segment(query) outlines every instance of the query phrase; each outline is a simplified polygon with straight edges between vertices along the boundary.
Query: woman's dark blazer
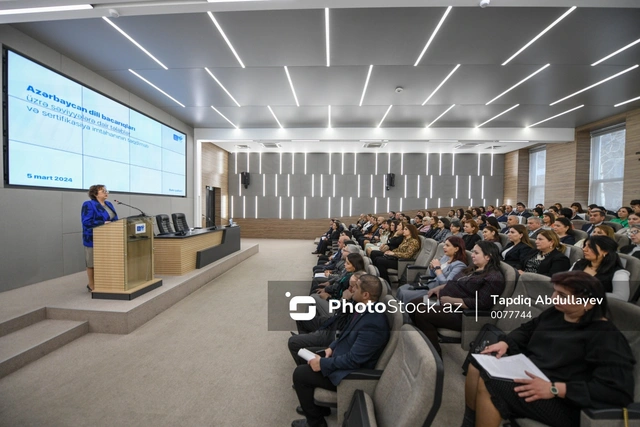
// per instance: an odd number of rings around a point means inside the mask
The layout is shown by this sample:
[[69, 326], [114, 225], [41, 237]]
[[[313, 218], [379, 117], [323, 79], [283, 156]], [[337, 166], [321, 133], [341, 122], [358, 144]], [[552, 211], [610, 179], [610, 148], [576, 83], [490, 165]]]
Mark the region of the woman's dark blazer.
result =
[[[536, 273], [551, 277], [555, 273], [568, 271], [571, 266], [570, 259], [557, 249], [555, 249], [545, 257], [545, 258], [540, 264]], [[537, 255], [539, 251], [535, 250], [536, 251], [531, 251], [530, 255], [523, 259], [522, 264], [523, 269], [526, 264], [527, 260]]]
[[572, 234], [568, 234], [561, 238], [560, 237], [560, 242], [565, 245], [574, 245], [576, 242], [575, 236], [571, 235]]
[[462, 237], [465, 244], [465, 249], [471, 251], [477, 242], [481, 240], [481, 237], [476, 233], [472, 234], [466, 234]]
[[524, 261], [530, 257], [531, 253], [535, 253], [536, 250], [521, 242], [514, 246], [511, 241], [501, 252], [509, 248], [513, 248], [506, 255], [503, 259], [505, 263], [510, 265], [518, 270], [522, 269], [524, 265]]
[[[634, 249], [635, 245], [631, 244], [630, 245], [626, 245], [622, 247], [619, 249], [619, 253], [626, 254], [628, 254]], [[636, 251], [632, 256], [637, 258], [640, 259], [640, 251]]]

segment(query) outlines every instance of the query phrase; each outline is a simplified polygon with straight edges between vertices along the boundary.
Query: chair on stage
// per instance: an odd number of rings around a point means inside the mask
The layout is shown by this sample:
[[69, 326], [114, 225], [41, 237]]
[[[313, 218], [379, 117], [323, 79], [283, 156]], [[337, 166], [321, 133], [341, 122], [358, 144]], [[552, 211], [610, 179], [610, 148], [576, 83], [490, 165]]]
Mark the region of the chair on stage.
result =
[[160, 235], [164, 234], [173, 233], [173, 231], [170, 218], [167, 214], [158, 214], [160, 215], [156, 215], [156, 222], [158, 229]]
[[177, 232], [189, 231], [189, 227], [187, 223], [186, 217], [184, 213], [173, 213], [172, 216], [173, 223], [176, 231]]

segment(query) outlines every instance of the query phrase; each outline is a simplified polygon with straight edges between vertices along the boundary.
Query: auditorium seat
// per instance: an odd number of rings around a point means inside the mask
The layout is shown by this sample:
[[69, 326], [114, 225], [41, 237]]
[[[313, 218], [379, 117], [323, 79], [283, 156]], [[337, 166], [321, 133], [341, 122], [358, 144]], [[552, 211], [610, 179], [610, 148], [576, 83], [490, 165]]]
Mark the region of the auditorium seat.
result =
[[159, 234], [162, 234], [173, 233], [173, 230], [171, 225], [171, 221], [168, 215], [166, 214], [158, 214], [160, 215], [156, 215], [156, 223], [158, 228]]
[[[616, 315], [611, 319], [626, 338], [628, 342], [635, 359], [640, 361], [640, 330], [637, 328], [640, 323], [640, 308], [639, 306], [615, 299], [608, 299], [608, 306], [610, 311]], [[624, 426], [623, 413], [622, 408], [595, 409], [582, 409], [580, 423], [580, 427], [601, 427]], [[635, 383], [634, 402], [627, 407], [629, 414], [629, 426], [640, 426], [640, 370], [636, 366], [633, 373]], [[544, 427], [544, 424], [528, 419], [515, 419], [519, 426], [524, 427]]]
[[620, 234], [616, 234], [618, 233], [614, 234], [614, 239], [618, 245], [618, 249], [619, 248], [629, 245], [631, 243], [629, 237], [626, 236], [628, 235]]
[[621, 224], [613, 222], [612, 222], [609, 220], [606, 221], [602, 223], [605, 225], [609, 226], [613, 228], [615, 232], [623, 228]]
[[576, 262], [584, 257], [584, 254], [582, 249], [578, 247], [571, 245], [565, 245], [565, 249], [564, 253], [570, 260], [571, 265], [572, 265]]
[[589, 237], [587, 233], [584, 231], [576, 227], [574, 230], [572, 230], [574, 236], [576, 241], [577, 242], [586, 238]]
[[498, 235], [500, 239], [500, 242], [503, 248], [504, 249], [510, 242], [507, 235], [502, 233], [499, 233]]
[[[407, 276], [410, 272], [406, 270], [407, 266], [412, 264], [421, 265], [428, 265], [435, 254], [435, 251], [437, 247], [437, 242], [432, 239], [428, 239], [423, 236], [419, 236], [421, 244], [421, 248], [416, 257], [412, 259], [398, 259], [398, 269], [387, 269], [391, 284], [398, 283], [403, 274], [407, 271]], [[428, 240], [433, 240], [433, 242], [428, 242]], [[410, 283], [409, 279], [406, 283]]]
[[[399, 341], [387, 366], [383, 371], [369, 371], [368, 380], [358, 381], [364, 385], [354, 393], [347, 414], [344, 426], [379, 426], [383, 427], [398, 426], [431, 426], [441, 405], [444, 382], [444, 364], [434, 348], [424, 334], [411, 325], [403, 325], [401, 331]], [[340, 418], [337, 425], [342, 424]]]
[[[318, 406], [333, 407], [337, 407], [338, 419], [338, 425], [341, 425], [344, 414], [352, 398], [353, 393], [358, 389], [367, 389], [367, 385], [371, 383], [368, 380], [363, 383], [361, 379], [361, 373], [368, 372], [372, 370], [357, 370], [344, 378], [337, 387], [337, 392], [332, 391], [320, 388], [316, 388], [314, 392], [314, 401]], [[403, 318], [400, 310], [391, 310], [387, 309], [385, 313], [390, 329], [390, 338], [377, 363], [375, 369], [378, 370], [384, 370], [392, 357], [401, 335], [400, 331], [403, 324]], [[390, 308], [390, 302], [395, 300], [391, 295], [387, 295], [380, 299]]]
[[640, 296], [640, 259], [634, 257], [630, 255], [624, 254], [618, 254], [620, 258], [622, 266], [625, 270], [629, 271], [630, 275], [629, 281], [630, 285], [630, 297], [629, 301], [633, 302], [637, 301]]
[[183, 213], [173, 213], [172, 216], [173, 222], [176, 232], [187, 231], [189, 231], [189, 227], [187, 223], [185, 214]]
[[583, 220], [577, 219], [579, 220], [571, 220], [572, 223], [575, 229], [580, 230], [582, 229], [582, 226], [589, 223], [589, 221]]
[[440, 246], [436, 240], [420, 236], [421, 244], [421, 250], [414, 263], [407, 266], [407, 283], [414, 283], [417, 279], [418, 275], [423, 274], [428, 268], [429, 263], [436, 257], [437, 251]]

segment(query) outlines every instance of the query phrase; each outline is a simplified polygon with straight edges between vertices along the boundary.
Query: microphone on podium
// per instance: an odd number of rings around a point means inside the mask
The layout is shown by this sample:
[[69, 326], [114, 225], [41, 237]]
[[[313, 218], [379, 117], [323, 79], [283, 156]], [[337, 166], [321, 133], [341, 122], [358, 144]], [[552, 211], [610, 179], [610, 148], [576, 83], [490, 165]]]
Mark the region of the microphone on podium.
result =
[[142, 210], [138, 208], [122, 202], [114, 199], [113, 202], [119, 205], [123, 205], [134, 209], [140, 212], [140, 216], [146, 216], [146, 215]]

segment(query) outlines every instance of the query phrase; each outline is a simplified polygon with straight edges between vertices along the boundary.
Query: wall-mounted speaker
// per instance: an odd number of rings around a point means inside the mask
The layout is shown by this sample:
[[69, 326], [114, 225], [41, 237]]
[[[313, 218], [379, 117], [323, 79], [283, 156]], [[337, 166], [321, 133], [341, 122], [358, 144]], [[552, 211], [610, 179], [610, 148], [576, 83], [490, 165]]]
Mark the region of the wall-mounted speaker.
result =
[[395, 174], [393, 173], [388, 173], [386, 176], [386, 189], [388, 192], [390, 188], [395, 186]]
[[241, 184], [245, 186], [244, 187], [246, 190], [250, 184], [250, 176], [249, 172], [241, 172]]

